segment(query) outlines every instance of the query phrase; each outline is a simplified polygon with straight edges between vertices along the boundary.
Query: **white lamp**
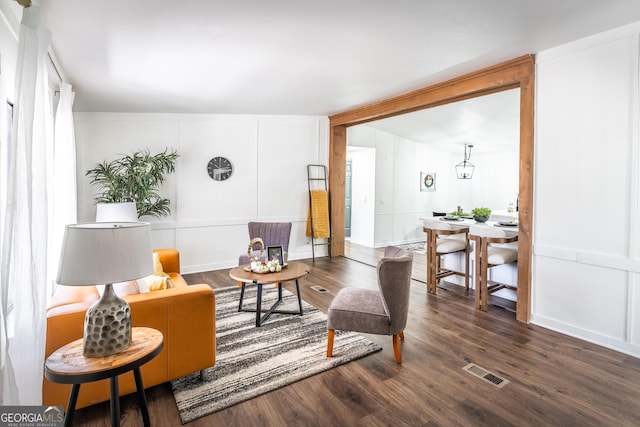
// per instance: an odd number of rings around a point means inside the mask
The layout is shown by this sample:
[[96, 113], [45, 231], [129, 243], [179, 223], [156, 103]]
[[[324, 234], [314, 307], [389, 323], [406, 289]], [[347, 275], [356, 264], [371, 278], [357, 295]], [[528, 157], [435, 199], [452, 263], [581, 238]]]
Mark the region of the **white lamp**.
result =
[[130, 308], [127, 302], [116, 295], [111, 284], [136, 279], [150, 275], [153, 271], [153, 261], [150, 223], [86, 223], [66, 226], [57, 278], [58, 284], [76, 286], [105, 284], [103, 296], [86, 311], [84, 329], [84, 356], [89, 357], [99, 357], [117, 353], [122, 351], [131, 345], [131, 321]]
[[117, 202], [115, 203], [98, 203], [96, 206], [96, 222], [138, 222], [136, 206], [136, 202]]

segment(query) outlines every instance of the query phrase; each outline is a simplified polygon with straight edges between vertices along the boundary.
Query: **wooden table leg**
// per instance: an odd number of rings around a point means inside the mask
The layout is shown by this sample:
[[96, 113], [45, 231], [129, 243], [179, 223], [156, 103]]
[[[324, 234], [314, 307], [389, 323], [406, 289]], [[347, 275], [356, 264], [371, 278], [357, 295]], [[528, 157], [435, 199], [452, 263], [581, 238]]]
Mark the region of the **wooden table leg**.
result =
[[482, 273], [481, 280], [481, 311], [487, 311], [488, 305], [488, 276], [489, 272], [488, 263], [488, 244], [486, 238], [482, 238], [482, 252], [481, 269]]
[[427, 230], [427, 284], [428, 292], [434, 294], [436, 293], [437, 285], [437, 279], [436, 281], [437, 274], [436, 261], [437, 257], [436, 248], [436, 237], [432, 230]]
[[475, 309], [481, 309], [481, 301], [482, 287], [481, 283], [482, 267], [482, 252], [481, 254], [482, 247], [481, 242], [481, 238], [477, 236], [474, 237], [475, 247], [475, 270], [474, 274], [475, 290]]
[[142, 413], [143, 423], [145, 427], [150, 427], [150, 420], [146, 398], [145, 392], [141, 375], [139, 367], [133, 370], [139, 401], [139, 405]]

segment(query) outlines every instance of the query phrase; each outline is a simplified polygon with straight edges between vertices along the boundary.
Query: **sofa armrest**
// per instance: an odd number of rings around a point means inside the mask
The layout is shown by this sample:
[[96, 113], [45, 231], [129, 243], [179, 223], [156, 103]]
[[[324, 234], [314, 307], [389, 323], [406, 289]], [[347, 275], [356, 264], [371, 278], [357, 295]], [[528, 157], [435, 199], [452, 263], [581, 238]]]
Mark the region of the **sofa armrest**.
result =
[[180, 259], [179, 250], [172, 248], [162, 248], [158, 249], [154, 249], [153, 252], [158, 253], [163, 269], [164, 273], [180, 273]]

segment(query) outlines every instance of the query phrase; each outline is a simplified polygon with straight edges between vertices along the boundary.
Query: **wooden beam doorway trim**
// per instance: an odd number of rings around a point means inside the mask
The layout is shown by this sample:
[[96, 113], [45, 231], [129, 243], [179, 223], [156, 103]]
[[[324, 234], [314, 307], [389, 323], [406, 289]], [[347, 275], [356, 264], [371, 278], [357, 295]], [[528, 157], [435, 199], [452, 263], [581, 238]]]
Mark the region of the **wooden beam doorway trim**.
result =
[[329, 189], [331, 220], [331, 254], [336, 255], [344, 255], [344, 229], [346, 150], [346, 128], [352, 126], [380, 119], [514, 88], [520, 88], [520, 154], [519, 177], [519, 240], [517, 305], [516, 318], [520, 321], [529, 323], [531, 314], [531, 274], [532, 252], [534, 123], [534, 72], [535, 64], [533, 55], [526, 55], [499, 64], [421, 89], [330, 116]]

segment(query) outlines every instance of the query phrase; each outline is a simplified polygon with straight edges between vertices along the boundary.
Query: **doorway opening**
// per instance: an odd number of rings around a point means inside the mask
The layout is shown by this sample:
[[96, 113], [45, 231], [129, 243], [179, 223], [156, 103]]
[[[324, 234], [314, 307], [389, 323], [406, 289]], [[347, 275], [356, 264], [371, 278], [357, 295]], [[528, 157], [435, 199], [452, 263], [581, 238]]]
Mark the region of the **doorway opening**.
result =
[[517, 310], [516, 317], [519, 321], [529, 323], [531, 316], [531, 281], [533, 206], [534, 121], [535, 63], [533, 55], [526, 55], [437, 84], [381, 101], [355, 108], [330, 117], [330, 155], [329, 160], [332, 216], [335, 220], [332, 225], [332, 254], [344, 255], [345, 240], [344, 235], [344, 184], [347, 144], [347, 128], [352, 126], [467, 99], [515, 88], [520, 88], [519, 168], [518, 215], [519, 230]]

